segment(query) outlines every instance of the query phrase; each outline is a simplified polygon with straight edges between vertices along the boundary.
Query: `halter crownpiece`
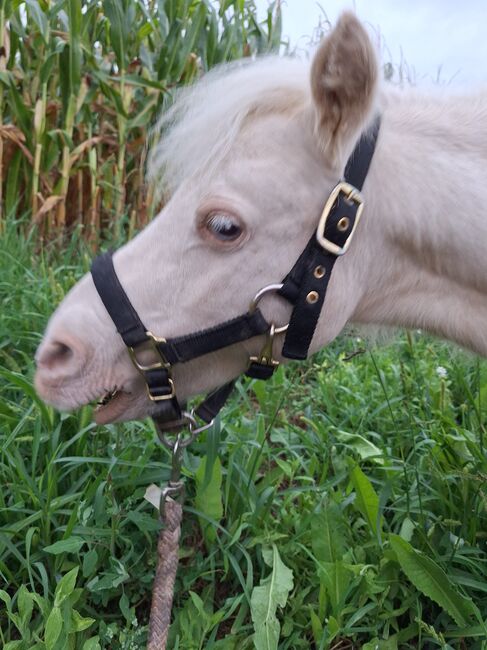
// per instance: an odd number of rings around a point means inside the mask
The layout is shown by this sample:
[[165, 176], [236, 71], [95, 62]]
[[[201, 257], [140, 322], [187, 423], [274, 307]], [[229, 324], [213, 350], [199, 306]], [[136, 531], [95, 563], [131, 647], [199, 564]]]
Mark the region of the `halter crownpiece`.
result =
[[[270, 285], [260, 290], [252, 301], [248, 312], [218, 325], [183, 336], [167, 339], [156, 336], [144, 326], [123, 288], [114, 269], [111, 252], [104, 253], [94, 260], [91, 271], [96, 289], [129, 352], [132, 362], [145, 379], [149, 399], [156, 405], [152, 416], [159, 430], [176, 430], [188, 424], [193, 435], [210, 426], [232, 392], [234, 380], [211, 392], [194, 411], [187, 413], [178, 400], [172, 374], [172, 365], [185, 362], [265, 333], [267, 338], [259, 355], [250, 357], [247, 376], [260, 379], [269, 379], [278, 365], [274, 358], [273, 349], [276, 334], [286, 332], [282, 355], [290, 359], [303, 360], [307, 358], [309, 348], [321, 312], [335, 261], [348, 250], [363, 210], [363, 199], [360, 193], [366, 178], [375, 149], [380, 127], [380, 117], [377, 117], [368, 131], [363, 133], [345, 167], [344, 179], [335, 186], [326, 202], [317, 227], [295, 264], [280, 284]], [[265, 294], [272, 291], [285, 298], [293, 307], [289, 324], [280, 326], [267, 322], [258, 307], [258, 303]], [[151, 349], [155, 354], [156, 361], [145, 365], [139, 360], [142, 349]]]

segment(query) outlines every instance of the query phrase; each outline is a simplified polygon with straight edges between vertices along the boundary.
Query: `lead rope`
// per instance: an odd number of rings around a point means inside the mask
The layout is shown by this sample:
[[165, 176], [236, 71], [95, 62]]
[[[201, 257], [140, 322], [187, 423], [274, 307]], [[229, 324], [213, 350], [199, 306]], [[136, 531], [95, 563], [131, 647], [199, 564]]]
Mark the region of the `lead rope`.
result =
[[147, 650], [165, 650], [170, 626], [174, 589], [179, 557], [179, 547], [184, 496], [184, 483], [181, 477], [181, 468], [183, 452], [208, 425], [198, 428], [192, 428], [196, 423], [193, 416], [187, 414], [190, 424], [188, 437], [184, 437], [183, 433], [179, 432], [174, 440], [168, 438], [155, 422], [160, 442], [171, 452], [171, 472], [169, 480], [164, 488], [159, 491], [159, 510], [160, 520], [163, 527], [159, 534], [157, 549], [157, 564], [153, 587], [148, 636]]
[[165, 501], [163, 515], [164, 529], [160, 532], [157, 547], [158, 556], [156, 574], [154, 579], [149, 626], [149, 632], [147, 650], [165, 650], [166, 646], [170, 623], [175, 580], [178, 565], [182, 512], [182, 503], [169, 498]]

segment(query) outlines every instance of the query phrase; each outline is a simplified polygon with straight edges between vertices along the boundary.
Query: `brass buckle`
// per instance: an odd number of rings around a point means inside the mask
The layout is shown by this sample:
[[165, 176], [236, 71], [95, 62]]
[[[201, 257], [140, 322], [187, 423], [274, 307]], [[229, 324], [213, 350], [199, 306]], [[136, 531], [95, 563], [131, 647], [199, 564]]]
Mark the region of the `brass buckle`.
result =
[[157, 337], [147, 330], [146, 334], [149, 340], [138, 345], [137, 347], [149, 345], [161, 360], [148, 365], [144, 365], [139, 362], [136, 355], [136, 351], [134, 347], [128, 346], [129, 354], [134, 365], [141, 373], [151, 370], [162, 368], [171, 369], [171, 364], [167, 361], [157, 345], [159, 343], [166, 343], [166, 339]]
[[152, 395], [150, 391], [149, 387], [146, 383], [146, 388], [149, 399], [154, 402], [169, 400], [175, 397], [175, 388], [173, 380], [169, 376], [168, 381], [171, 390], [169, 394], [165, 395]]
[[140, 350], [140, 346], [150, 346], [160, 359], [152, 364], [145, 365], [139, 362], [135, 348], [128, 345], [129, 354], [133, 364], [142, 375], [146, 372], [153, 370], [164, 368], [168, 370], [168, 384], [171, 392], [166, 395], [153, 395], [150, 391], [148, 384], [146, 384], [147, 395], [151, 401], [156, 402], [169, 400], [175, 397], [175, 388], [173, 380], [170, 376], [171, 370], [171, 365], [164, 356], [157, 344], [166, 342], [165, 338], [160, 338], [147, 331], [146, 334], [149, 339], [136, 347]]
[[[325, 204], [318, 226], [316, 233], [316, 238], [319, 244], [326, 250], [331, 253], [339, 256], [344, 254], [348, 249], [356, 229], [360, 220], [364, 205], [363, 198], [359, 191], [349, 183], [343, 181], [338, 183], [332, 191]], [[344, 245], [341, 247], [327, 239], [324, 235], [327, 219], [337, 199], [340, 194], [344, 194], [347, 200], [357, 205], [357, 212], [353, 227]]]

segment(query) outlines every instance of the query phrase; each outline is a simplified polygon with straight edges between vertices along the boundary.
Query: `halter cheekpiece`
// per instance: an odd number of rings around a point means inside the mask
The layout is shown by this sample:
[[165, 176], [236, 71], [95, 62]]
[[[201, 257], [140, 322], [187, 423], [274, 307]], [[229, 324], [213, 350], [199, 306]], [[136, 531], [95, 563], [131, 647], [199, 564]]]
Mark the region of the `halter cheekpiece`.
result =
[[[104, 253], [94, 260], [91, 271], [95, 286], [130, 355], [133, 363], [146, 382], [148, 397], [155, 405], [152, 417], [160, 430], [175, 430], [187, 424], [194, 434], [210, 426], [233, 389], [234, 380], [211, 392], [194, 411], [186, 412], [178, 400], [171, 367], [259, 335], [266, 335], [265, 343], [259, 355], [251, 357], [246, 375], [259, 379], [269, 379], [278, 365], [273, 353], [274, 335], [286, 332], [282, 355], [290, 359], [306, 360], [311, 342], [325, 298], [333, 267], [337, 259], [347, 251], [357, 227], [363, 208], [362, 189], [375, 150], [381, 119], [377, 117], [370, 128], [363, 133], [346, 165], [343, 178], [334, 188], [325, 204], [318, 226], [293, 267], [281, 283], [267, 286], [260, 290], [251, 302], [249, 312], [209, 328], [188, 335], [167, 339], [155, 335], [145, 327], [120, 283], [114, 268], [111, 252]], [[279, 327], [265, 319], [258, 306], [260, 300], [267, 292], [275, 292], [287, 300], [293, 307], [289, 324]], [[140, 362], [140, 351], [151, 348], [157, 360], [149, 364]]]

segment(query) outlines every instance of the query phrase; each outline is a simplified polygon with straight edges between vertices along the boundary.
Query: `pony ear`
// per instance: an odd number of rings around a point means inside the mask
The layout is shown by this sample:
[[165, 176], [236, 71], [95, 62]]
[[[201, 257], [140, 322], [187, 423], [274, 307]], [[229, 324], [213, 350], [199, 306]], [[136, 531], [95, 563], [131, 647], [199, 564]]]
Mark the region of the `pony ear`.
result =
[[333, 166], [344, 164], [344, 157], [350, 153], [374, 106], [376, 94], [378, 74], [378, 65], [374, 49], [365, 29], [353, 13], [346, 12], [341, 15], [336, 26], [328, 37], [324, 39], [314, 57], [311, 69], [311, 87], [316, 116], [316, 131], [322, 148]]

